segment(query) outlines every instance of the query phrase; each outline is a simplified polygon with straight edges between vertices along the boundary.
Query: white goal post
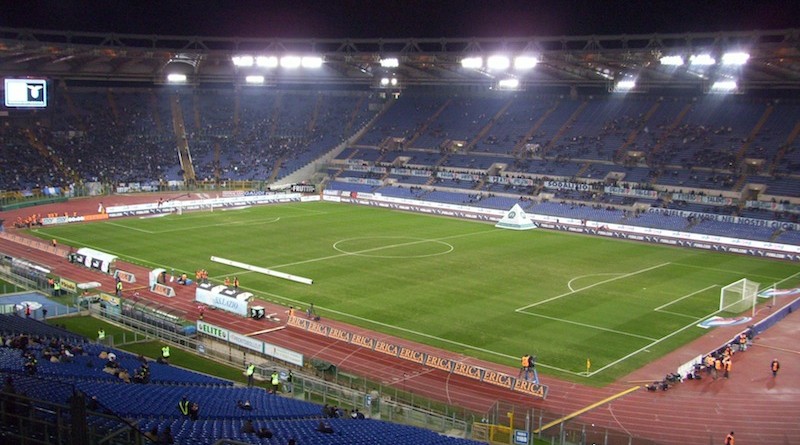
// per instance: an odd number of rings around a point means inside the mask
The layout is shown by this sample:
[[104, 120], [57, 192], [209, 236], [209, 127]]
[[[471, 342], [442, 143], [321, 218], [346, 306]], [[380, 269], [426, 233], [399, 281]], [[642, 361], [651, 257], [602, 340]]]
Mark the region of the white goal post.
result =
[[755, 311], [760, 284], [756, 282], [746, 279], [742, 279], [721, 288], [720, 297], [720, 302], [719, 311], [723, 311], [735, 313], [741, 313], [749, 309]]

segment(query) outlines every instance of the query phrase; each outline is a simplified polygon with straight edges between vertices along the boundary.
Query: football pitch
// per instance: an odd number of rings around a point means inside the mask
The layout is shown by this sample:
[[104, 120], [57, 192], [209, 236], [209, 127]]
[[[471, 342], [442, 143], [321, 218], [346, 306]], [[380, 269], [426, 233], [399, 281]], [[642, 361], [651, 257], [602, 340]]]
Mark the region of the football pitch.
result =
[[[161, 267], [194, 276], [195, 269], [206, 268], [213, 282], [236, 276], [245, 289], [266, 300], [303, 308], [313, 303], [319, 315], [475, 357], [516, 367], [524, 353], [535, 354], [540, 372], [594, 385], [606, 384], [708, 332], [696, 323], [718, 313], [720, 288], [744, 277], [760, 283], [762, 289], [777, 282], [782, 289], [800, 284], [800, 266], [786, 262], [540, 230], [516, 231], [498, 229], [490, 224], [360, 206], [317, 202], [260, 206], [229, 211], [198, 212], [154, 218], [134, 218], [38, 229], [36, 235], [77, 247], [91, 247], [147, 267]], [[311, 286], [211, 262], [211, 255], [313, 279]], [[592, 360], [587, 373], [587, 358]]]

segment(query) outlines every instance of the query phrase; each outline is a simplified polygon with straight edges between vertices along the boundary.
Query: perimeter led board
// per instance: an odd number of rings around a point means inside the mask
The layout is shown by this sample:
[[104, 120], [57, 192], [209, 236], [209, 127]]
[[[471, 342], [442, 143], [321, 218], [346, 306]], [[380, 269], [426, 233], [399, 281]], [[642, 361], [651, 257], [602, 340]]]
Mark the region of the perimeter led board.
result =
[[5, 87], [5, 107], [30, 108], [43, 108], [47, 106], [47, 81], [43, 79], [10, 79], [6, 78], [4, 83]]

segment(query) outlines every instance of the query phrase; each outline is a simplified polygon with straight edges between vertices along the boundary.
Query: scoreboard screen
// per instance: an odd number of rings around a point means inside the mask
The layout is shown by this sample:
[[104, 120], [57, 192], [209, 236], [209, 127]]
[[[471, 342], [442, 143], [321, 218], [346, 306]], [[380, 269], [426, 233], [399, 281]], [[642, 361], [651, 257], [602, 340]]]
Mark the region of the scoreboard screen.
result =
[[42, 108], [47, 107], [47, 81], [44, 79], [14, 79], [6, 78], [4, 83], [5, 89], [5, 107], [28, 108]]

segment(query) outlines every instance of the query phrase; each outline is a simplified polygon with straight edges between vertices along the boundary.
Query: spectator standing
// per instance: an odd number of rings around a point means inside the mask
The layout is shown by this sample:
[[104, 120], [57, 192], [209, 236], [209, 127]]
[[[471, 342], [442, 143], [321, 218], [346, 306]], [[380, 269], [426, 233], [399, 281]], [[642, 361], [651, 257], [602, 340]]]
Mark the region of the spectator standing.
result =
[[724, 445], [735, 445], [734, 432], [732, 431], [726, 436], [725, 440]]
[[245, 372], [247, 377], [247, 384], [248, 388], [253, 386], [253, 382], [255, 369], [255, 365], [252, 362], [248, 364], [248, 365]]
[[277, 394], [279, 389], [280, 383], [280, 379], [279, 374], [277, 370], [274, 370], [271, 376], [272, 393]]
[[189, 416], [192, 421], [198, 420], [199, 414], [199, 405], [197, 402], [193, 402], [190, 407], [189, 410]]
[[286, 379], [285, 389], [287, 393], [291, 393], [293, 390], [293, 375], [292, 370], [289, 370]]
[[179, 410], [184, 417], [190, 416], [189, 415], [191, 405], [189, 401], [188, 400], [187, 396], [183, 396], [181, 400], [179, 401], [178, 406]]
[[724, 378], [729, 378], [729, 374], [732, 368], [732, 361], [730, 357], [728, 357], [723, 361], [724, 371]]
[[771, 363], [770, 368], [772, 372], [773, 377], [776, 377], [779, 369], [780, 369], [780, 364], [777, 358], [774, 358], [772, 362]]

